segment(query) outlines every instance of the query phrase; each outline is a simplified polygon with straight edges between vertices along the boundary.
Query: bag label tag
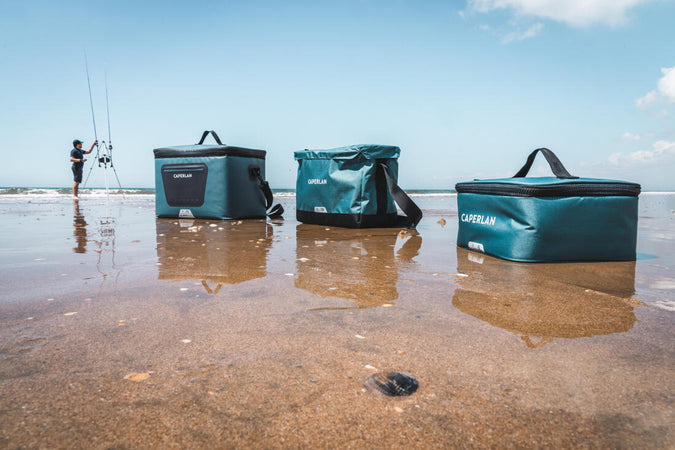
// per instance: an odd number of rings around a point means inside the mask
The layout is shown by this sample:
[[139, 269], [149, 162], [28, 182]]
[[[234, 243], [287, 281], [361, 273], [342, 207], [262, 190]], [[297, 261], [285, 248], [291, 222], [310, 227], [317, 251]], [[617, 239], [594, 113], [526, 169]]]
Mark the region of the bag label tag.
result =
[[468, 246], [470, 249], [479, 251], [483, 253], [485, 253], [484, 248], [482, 243], [475, 242], [471, 241], [469, 241], [468, 244]]

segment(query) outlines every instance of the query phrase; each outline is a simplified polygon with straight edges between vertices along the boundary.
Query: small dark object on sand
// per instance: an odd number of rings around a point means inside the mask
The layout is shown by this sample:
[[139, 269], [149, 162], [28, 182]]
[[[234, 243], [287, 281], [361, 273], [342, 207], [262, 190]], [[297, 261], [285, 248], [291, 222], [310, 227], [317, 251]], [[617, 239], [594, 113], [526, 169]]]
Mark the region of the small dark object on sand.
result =
[[387, 373], [379, 373], [369, 376], [364, 383], [365, 388], [372, 392], [378, 393], [382, 395], [391, 396], [408, 396], [414, 393], [418, 388], [419, 384], [417, 380], [411, 376], [403, 373], [395, 372], [389, 372]]

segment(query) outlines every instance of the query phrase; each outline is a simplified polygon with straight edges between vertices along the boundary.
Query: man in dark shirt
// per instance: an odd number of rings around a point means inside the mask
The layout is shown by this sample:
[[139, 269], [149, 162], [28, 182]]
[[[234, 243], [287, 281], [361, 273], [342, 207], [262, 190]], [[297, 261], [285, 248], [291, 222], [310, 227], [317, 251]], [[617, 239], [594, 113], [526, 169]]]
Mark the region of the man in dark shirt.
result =
[[82, 141], [77, 139], [73, 141], [73, 148], [70, 153], [70, 160], [72, 163], [72, 171], [74, 176], [73, 191], [73, 199], [79, 199], [78, 194], [78, 189], [79, 185], [82, 181], [84, 163], [87, 159], [83, 156], [92, 152], [93, 148], [97, 145], [97, 141], [94, 141], [90, 149], [86, 151], [82, 150]]

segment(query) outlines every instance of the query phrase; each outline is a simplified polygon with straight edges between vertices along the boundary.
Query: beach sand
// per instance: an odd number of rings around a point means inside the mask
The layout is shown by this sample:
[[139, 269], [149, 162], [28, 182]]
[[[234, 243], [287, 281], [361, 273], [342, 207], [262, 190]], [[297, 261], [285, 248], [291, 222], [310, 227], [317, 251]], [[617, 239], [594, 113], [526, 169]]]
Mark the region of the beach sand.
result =
[[[505, 447], [666, 448], [675, 446], [674, 413], [675, 371], [673, 337], [675, 318], [675, 195], [644, 194], [641, 199], [637, 263], [563, 264], [517, 264], [455, 248], [457, 217], [455, 196], [416, 197], [425, 214], [416, 234], [389, 230], [352, 230], [297, 224], [293, 197], [282, 199], [286, 212], [284, 221], [215, 221], [155, 219], [153, 198], [101, 199], [0, 199], [3, 222], [0, 244], [0, 446], [11, 448], [254, 447], [353, 448]], [[409, 397], [385, 397], [363, 389], [366, 377], [387, 370], [409, 373], [419, 381], [419, 389]]]

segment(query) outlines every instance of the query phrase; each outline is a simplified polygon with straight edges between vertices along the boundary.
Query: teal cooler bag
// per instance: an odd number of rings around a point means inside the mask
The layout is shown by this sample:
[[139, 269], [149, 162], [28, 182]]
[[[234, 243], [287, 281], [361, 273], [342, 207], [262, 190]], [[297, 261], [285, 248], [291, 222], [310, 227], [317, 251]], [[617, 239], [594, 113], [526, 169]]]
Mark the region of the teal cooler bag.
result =
[[[629, 261], [636, 259], [639, 184], [620, 181], [576, 177], [569, 174], [557, 157], [549, 149], [541, 148], [530, 153], [526, 163], [513, 178], [471, 181], [456, 184], [459, 222], [457, 246], [509, 260], [526, 262]], [[555, 177], [525, 178], [538, 152], [544, 155]]]
[[[296, 188], [296, 210], [297, 220], [305, 223], [353, 228], [382, 227], [393, 227], [398, 226], [414, 228], [422, 217], [422, 212], [417, 206], [397, 184], [399, 148], [394, 146], [368, 145], [354, 145], [328, 150], [310, 150], [298, 151], [293, 154], [299, 163]], [[397, 203], [407, 217], [397, 215]]]
[[[176, 146], [154, 149], [155, 167], [156, 210], [157, 217], [205, 218], [222, 219], [265, 218], [267, 209], [271, 207], [273, 200], [271, 189], [265, 179], [265, 151], [223, 145], [215, 131], [205, 131], [197, 145]], [[273, 218], [282, 216], [283, 208], [277, 205], [266, 214]], [[210, 132], [218, 145], [204, 145], [203, 142]]]

